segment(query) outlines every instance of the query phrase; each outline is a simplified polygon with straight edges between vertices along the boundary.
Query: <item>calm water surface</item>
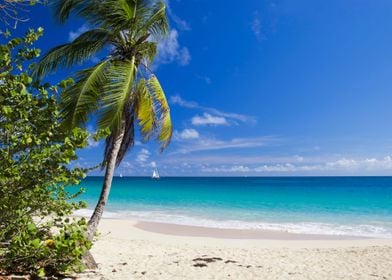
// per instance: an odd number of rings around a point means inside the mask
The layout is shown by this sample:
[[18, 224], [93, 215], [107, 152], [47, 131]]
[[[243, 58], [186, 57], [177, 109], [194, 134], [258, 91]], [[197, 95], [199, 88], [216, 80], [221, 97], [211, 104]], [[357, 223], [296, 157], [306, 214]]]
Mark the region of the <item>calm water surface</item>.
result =
[[[225, 228], [234, 228], [273, 229], [299, 233], [316, 233], [378, 237], [392, 237], [392, 177], [294, 177], [250, 178], [162, 178], [158, 180], [136, 177], [115, 177], [113, 183], [105, 217], [133, 219]], [[102, 177], [87, 177], [82, 184], [86, 191], [81, 198], [88, 202], [88, 209], [81, 210], [81, 214], [88, 215], [98, 198], [102, 182]]]

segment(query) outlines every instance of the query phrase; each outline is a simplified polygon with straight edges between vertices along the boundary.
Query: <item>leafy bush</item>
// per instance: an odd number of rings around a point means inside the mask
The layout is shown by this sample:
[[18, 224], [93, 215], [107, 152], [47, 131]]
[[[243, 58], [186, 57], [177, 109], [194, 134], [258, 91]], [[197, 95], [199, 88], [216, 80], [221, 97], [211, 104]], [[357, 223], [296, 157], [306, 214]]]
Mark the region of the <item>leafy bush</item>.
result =
[[61, 126], [61, 116], [54, 94], [66, 87], [72, 81], [63, 81], [58, 86], [40, 85], [29, 76], [30, 60], [39, 56], [40, 51], [33, 47], [33, 43], [42, 35], [43, 29], [29, 31], [24, 38], [15, 38], [0, 47], [0, 273], [17, 273], [43, 276], [82, 268], [81, 259], [91, 245], [86, 236], [87, 224], [84, 218], [69, 218], [74, 210], [84, 207], [84, 203], [75, 201], [81, 190], [75, 193], [69, 192], [67, 186], [79, 184], [80, 180], [85, 177], [86, 169], [68, 167], [77, 158], [76, 149], [86, 147], [88, 134], [84, 129], [77, 128], [65, 133]]

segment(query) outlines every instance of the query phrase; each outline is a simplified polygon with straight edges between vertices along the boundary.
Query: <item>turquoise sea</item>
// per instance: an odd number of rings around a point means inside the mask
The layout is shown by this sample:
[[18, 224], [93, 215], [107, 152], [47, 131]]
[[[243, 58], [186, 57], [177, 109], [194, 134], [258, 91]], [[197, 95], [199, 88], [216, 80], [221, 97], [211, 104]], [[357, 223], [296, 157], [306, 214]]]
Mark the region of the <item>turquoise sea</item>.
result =
[[[261, 229], [282, 230], [295, 233], [346, 235], [386, 238], [392, 238], [392, 177], [276, 177], [198, 178], [162, 178], [158, 180], [141, 177], [115, 177], [113, 183], [108, 205], [104, 217], [128, 219], [224, 228], [247, 229]], [[88, 202], [88, 209], [81, 210], [78, 214], [89, 215], [94, 206], [99, 195], [103, 177], [87, 177], [81, 184], [87, 190], [81, 197]]]

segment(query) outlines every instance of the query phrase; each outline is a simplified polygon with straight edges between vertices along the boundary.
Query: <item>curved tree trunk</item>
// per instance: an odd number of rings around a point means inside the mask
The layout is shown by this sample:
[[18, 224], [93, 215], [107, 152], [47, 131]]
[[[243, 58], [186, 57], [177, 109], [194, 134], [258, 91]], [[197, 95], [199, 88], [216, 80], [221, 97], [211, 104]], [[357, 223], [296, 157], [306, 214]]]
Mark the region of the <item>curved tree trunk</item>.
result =
[[110, 152], [110, 156], [106, 166], [104, 181], [99, 199], [94, 211], [88, 223], [88, 240], [92, 241], [97, 228], [103, 214], [104, 209], [107, 202], [109, 194], [116, 165], [116, 161], [124, 135], [124, 127], [122, 127], [117, 137], [115, 138], [112, 149]]
[[[102, 217], [104, 209], [108, 200], [109, 195], [111, 187], [113, 177], [116, 165], [116, 161], [120, 148], [124, 135], [125, 130], [123, 126], [118, 135], [115, 139], [112, 150], [110, 152], [110, 156], [106, 166], [105, 175], [103, 184], [100, 196], [94, 211], [88, 223], [88, 227], [87, 236], [90, 241], [92, 241], [97, 228], [100, 221]], [[97, 264], [95, 260], [90, 251], [87, 251], [83, 258], [85, 264], [88, 269], [97, 269]]]

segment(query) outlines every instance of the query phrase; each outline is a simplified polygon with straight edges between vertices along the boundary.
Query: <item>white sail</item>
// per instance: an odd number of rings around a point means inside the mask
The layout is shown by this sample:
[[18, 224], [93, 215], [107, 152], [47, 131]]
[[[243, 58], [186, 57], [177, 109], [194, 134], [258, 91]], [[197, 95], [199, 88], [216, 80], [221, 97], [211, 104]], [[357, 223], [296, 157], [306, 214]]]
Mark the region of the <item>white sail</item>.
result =
[[152, 178], [155, 179], [159, 179], [160, 177], [159, 173], [156, 167], [153, 171]]

